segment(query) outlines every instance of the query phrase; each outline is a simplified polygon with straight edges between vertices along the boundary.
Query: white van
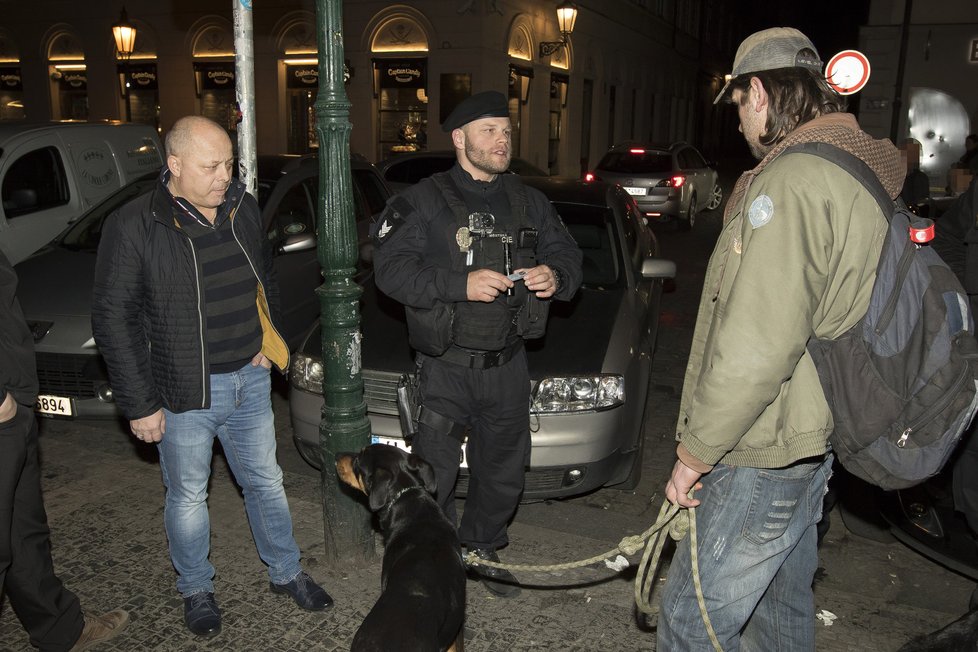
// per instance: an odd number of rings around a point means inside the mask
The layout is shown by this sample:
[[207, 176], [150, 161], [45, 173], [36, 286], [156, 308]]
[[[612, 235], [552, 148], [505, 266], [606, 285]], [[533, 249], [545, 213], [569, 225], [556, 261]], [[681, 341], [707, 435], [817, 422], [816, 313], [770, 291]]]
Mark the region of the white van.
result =
[[139, 177], [160, 169], [164, 160], [163, 148], [156, 130], [152, 126], [138, 124], [53, 122], [49, 123], [0, 123], [0, 249], [14, 265], [41, 248], [61, 232], [68, 224], [109, 193]]

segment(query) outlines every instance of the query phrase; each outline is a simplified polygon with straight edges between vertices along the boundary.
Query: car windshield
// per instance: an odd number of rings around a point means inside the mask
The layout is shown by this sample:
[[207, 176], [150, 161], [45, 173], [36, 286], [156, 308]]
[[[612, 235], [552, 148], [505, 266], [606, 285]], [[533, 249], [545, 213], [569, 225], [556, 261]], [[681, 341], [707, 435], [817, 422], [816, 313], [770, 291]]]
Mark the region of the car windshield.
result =
[[647, 174], [666, 173], [672, 171], [672, 158], [670, 154], [659, 151], [647, 151], [643, 150], [639, 152], [612, 152], [607, 154], [598, 166], [599, 169], [627, 174]]
[[583, 285], [590, 287], [612, 287], [620, 285], [623, 266], [615, 233], [612, 211], [606, 207], [566, 203], [553, 203], [556, 209], [583, 253], [582, 269], [583, 273]]
[[509, 171], [524, 176], [548, 176], [548, 173], [528, 162], [522, 159], [516, 158], [512, 158], [509, 167]]
[[99, 243], [103, 224], [107, 217], [129, 201], [149, 191], [156, 182], [159, 176], [158, 171], [144, 176], [118, 190], [101, 201], [65, 230], [56, 240], [59, 245], [68, 249], [83, 251], [96, 251]]

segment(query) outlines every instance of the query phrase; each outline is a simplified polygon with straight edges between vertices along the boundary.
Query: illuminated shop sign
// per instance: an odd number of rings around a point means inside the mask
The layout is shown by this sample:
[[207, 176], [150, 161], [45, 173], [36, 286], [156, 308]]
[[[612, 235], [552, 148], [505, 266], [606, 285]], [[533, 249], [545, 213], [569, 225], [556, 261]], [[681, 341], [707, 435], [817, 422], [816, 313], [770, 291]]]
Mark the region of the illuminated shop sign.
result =
[[379, 83], [381, 88], [426, 88], [426, 60], [378, 60], [376, 64], [380, 73]]
[[0, 67], [0, 89], [11, 91], [23, 91], [20, 67]]

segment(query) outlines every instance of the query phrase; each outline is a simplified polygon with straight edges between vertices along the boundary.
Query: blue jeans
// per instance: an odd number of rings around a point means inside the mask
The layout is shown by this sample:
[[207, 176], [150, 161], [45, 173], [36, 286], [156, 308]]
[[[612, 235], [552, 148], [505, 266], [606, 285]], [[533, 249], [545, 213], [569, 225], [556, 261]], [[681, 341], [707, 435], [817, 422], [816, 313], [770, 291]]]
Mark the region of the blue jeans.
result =
[[163, 481], [166, 488], [165, 523], [172, 562], [178, 574], [177, 589], [185, 597], [200, 592], [213, 592], [214, 568], [209, 561], [210, 531], [207, 501], [214, 437], [219, 439], [232, 472], [243, 493], [248, 520], [259, 555], [268, 566], [271, 582], [278, 584], [290, 582], [300, 571], [300, 552], [293, 536], [291, 517], [283, 485], [283, 475], [276, 459], [276, 442], [270, 394], [270, 371], [250, 364], [235, 372], [211, 375], [211, 408], [178, 413], [165, 410], [165, 433], [158, 447]]
[[[797, 463], [785, 469], [761, 469], [718, 465], [702, 479], [704, 487], [695, 494], [702, 502], [696, 510], [699, 571], [709, 617], [724, 652], [742, 649], [763, 652], [779, 650], [802, 652], [815, 650], [815, 625], [812, 583], [817, 566], [816, 525], [821, 517], [822, 502], [831, 472], [832, 454], [823, 461]], [[697, 605], [690, 564], [690, 546], [688, 537], [678, 544], [663, 591], [657, 634], [657, 650], [664, 652], [713, 649]]]

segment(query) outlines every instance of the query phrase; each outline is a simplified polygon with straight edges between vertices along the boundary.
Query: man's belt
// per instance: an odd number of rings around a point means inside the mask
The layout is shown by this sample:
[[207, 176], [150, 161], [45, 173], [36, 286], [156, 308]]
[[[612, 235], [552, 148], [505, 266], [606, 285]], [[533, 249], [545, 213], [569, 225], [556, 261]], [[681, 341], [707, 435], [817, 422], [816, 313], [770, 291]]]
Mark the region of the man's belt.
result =
[[519, 351], [524, 347], [521, 339], [499, 351], [475, 351], [452, 345], [440, 356], [435, 359], [474, 369], [486, 369], [500, 366], [506, 363]]

